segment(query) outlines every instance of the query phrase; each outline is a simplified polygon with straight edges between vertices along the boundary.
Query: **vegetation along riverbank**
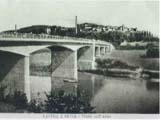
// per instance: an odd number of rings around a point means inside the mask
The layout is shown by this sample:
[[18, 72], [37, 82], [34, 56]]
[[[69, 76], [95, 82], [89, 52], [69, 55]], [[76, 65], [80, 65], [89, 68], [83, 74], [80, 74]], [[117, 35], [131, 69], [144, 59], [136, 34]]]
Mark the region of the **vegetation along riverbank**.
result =
[[64, 90], [63, 92], [62, 90], [57, 93], [55, 92], [51, 92], [48, 94], [46, 94], [47, 99], [43, 102], [38, 102], [35, 100], [31, 100], [29, 103], [25, 94], [19, 91], [16, 91], [12, 94], [4, 95], [4, 92], [6, 87], [2, 86], [0, 88], [0, 112], [5, 113], [44, 113], [93, 113], [94, 111], [94, 107], [92, 107], [90, 103], [83, 97], [84, 93], [83, 94], [79, 92], [78, 91], [77, 95], [69, 94], [65, 94]]
[[159, 78], [159, 72], [155, 72], [147, 70], [144, 69], [138, 66], [129, 65], [126, 63], [122, 61], [113, 59], [97, 59], [96, 61], [97, 65], [97, 69], [95, 70], [85, 70], [85, 72], [89, 72], [102, 75], [106, 76], [117, 77], [125, 77], [137, 79], [138, 78]]

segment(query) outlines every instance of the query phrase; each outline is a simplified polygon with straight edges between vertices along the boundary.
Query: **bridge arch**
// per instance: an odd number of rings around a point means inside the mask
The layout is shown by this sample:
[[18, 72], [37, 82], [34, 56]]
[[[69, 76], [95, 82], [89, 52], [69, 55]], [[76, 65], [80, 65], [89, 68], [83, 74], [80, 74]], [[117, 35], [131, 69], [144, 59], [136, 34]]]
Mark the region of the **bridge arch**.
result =
[[30, 54], [34, 53], [38, 51], [46, 48], [51, 49], [55, 48], [60, 49], [58, 48], [63, 48], [73, 51], [73, 50], [70, 46], [60, 45], [48, 45], [46, 46], [34, 46], [37, 47], [37, 48], [31, 51]]
[[85, 45], [80, 47], [77, 51], [77, 55], [78, 65], [78, 69], [81, 70], [86, 70], [95, 69], [95, 45], [93, 44], [91, 45]]
[[81, 47], [83, 46], [81, 45], [67, 45], [59, 44], [55, 44], [53, 45], [37, 45], [23, 46], [12, 46], [4, 47], [0, 47], [0, 51], [4, 51], [17, 54], [25, 56], [28, 56], [33, 53], [39, 50], [46, 48], [61, 47], [65, 48], [72, 51], [75, 51]]
[[15, 51], [11, 49], [3, 48], [5, 49], [0, 49], [0, 53], [7, 53], [15, 55], [26, 56], [28, 56], [28, 54], [20, 52], [21, 51]]
[[86, 50], [90, 48], [90, 46], [89, 45], [85, 45], [80, 47], [77, 49], [77, 59], [78, 59], [85, 54], [83, 53], [87, 51]]

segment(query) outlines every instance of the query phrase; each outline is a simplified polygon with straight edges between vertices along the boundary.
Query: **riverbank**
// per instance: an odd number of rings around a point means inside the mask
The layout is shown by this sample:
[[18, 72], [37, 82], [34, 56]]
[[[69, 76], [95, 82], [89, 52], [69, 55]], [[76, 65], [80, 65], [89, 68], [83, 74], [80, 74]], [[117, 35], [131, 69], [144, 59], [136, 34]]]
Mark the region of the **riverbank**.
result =
[[137, 66], [133, 66], [129, 65], [126, 63], [122, 61], [113, 59], [97, 59], [96, 61], [97, 65], [97, 69], [95, 70], [89, 70], [85, 72], [88, 72], [101, 74], [105, 76], [118, 77], [122, 77], [135, 78], [139, 78], [141, 75], [142, 70], [141, 68]]
[[144, 69], [155, 70], [159, 71], [159, 58], [146, 58], [140, 57], [146, 54], [147, 50], [115, 50], [110, 53], [112, 54], [107, 54], [101, 58], [104, 59], [112, 59], [119, 60], [128, 64], [129, 65], [134, 66], [138, 66], [144, 68]]
[[[102, 60], [103, 58], [103, 63], [101, 60], [101, 64], [99, 61], [100, 68], [99, 68], [96, 70], [88, 70], [85, 72], [89, 72], [101, 75], [116, 77], [137, 78], [137, 73], [138, 69], [142, 71], [147, 69], [148, 70], [154, 70], [158, 72], [159, 70], [159, 58], [142, 58], [141, 56], [145, 54], [146, 54], [146, 50], [115, 50], [108, 54], [107, 54], [101, 57]], [[30, 75], [45, 76], [50, 76], [51, 74], [50, 63], [51, 65], [51, 55], [49, 51], [50, 50], [45, 49], [44, 51], [40, 51], [36, 53], [34, 53], [31, 57], [31, 59], [30, 64], [31, 62], [30, 69]], [[153, 74], [148, 72], [143, 72], [142, 75], [142, 77], [149, 78], [149, 76], [159, 78], [159, 74], [157, 73]]]
[[122, 61], [113, 59], [98, 59], [96, 60], [97, 64], [97, 69], [95, 70], [83, 70], [83, 72], [87, 72], [95, 74], [107, 76], [114, 77], [131, 78], [136, 79], [145, 78], [146, 80], [153, 79], [159, 79], [159, 71], [154, 70], [150, 70], [142, 68], [138, 66], [129, 65], [126, 63]]
[[94, 73], [92, 74], [103, 75], [109, 77], [116, 77], [120, 78], [118, 77], [127, 78], [134, 78], [134, 79], [138, 78], [137, 72], [136, 71], [132, 71], [127, 69], [120, 70], [122, 69], [111, 69], [103, 70], [97, 69], [99, 70], [84, 70], [79, 72], [81, 72]]

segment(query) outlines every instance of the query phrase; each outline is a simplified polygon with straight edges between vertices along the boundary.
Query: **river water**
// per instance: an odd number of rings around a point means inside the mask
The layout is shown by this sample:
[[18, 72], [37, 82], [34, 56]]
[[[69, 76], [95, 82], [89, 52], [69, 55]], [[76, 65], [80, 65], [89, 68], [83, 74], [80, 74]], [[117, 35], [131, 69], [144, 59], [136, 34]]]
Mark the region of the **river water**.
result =
[[78, 74], [79, 82], [77, 83], [73, 83], [63, 82], [63, 79], [57, 79], [51, 80], [51, 77], [49, 77], [31, 76], [31, 83], [32, 99], [37, 99], [41, 100], [42, 98], [45, 99], [45, 95], [44, 92], [48, 92], [52, 90], [63, 90], [67, 93], [69, 93], [76, 94], [78, 89], [79, 90], [85, 94], [86, 99], [90, 100], [92, 106], [94, 106], [97, 113], [158, 113], [159, 111], [159, 84], [157, 83], [153, 83], [145, 81], [147, 80], [137, 79], [138, 80], [132, 79], [107, 77], [99, 75], [90, 74], [90, 73], [79, 72]]
[[[147, 80], [140, 79], [134, 80], [136, 79], [123, 78], [107, 77], [83, 72], [79, 72], [78, 75], [79, 82], [77, 83], [71, 83], [65, 82], [64, 83], [63, 78], [55, 78], [51, 80], [51, 77], [45, 76], [31, 76], [31, 89], [32, 93], [31, 95], [32, 99], [37, 99], [35, 100], [41, 101], [42, 99], [46, 99], [46, 96], [44, 92], [48, 92], [52, 90], [55, 91], [63, 90], [67, 93], [69, 93], [76, 94], [78, 90], [84, 94], [85, 99], [90, 101], [91, 105], [94, 106], [97, 113], [159, 113], [159, 83], [155, 83], [147, 81]], [[144, 54], [145, 54], [145, 51], [137, 51], [139, 50], [133, 51], [126, 51], [114, 50], [109, 56], [108, 54], [103, 57], [106, 58], [112, 58], [122, 60], [132, 65], [136, 65], [144, 67], [148, 67], [150, 69], [158, 69], [159, 67], [159, 62], [155, 62], [155, 60], [149, 60], [145, 61], [139, 57]], [[49, 52], [43, 52], [45, 53], [36, 54], [32, 56], [31, 57], [31, 64], [42, 65], [49, 65], [51, 61], [50, 60], [51, 56]], [[156, 61], [160, 61], [158, 60], [156, 59]], [[152, 61], [150, 62], [147, 61]]]

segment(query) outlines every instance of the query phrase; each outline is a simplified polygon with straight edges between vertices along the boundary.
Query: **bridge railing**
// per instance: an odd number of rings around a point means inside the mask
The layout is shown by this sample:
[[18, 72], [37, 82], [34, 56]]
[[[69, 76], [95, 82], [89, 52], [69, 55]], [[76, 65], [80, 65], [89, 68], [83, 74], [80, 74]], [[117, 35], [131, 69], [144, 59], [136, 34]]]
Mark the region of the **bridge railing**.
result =
[[87, 39], [74, 37], [62, 36], [53, 35], [43, 34], [39, 34], [25, 33], [0, 33], [0, 38], [18, 38], [23, 40], [24, 39], [52, 39], [67, 40], [74, 40], [87, 42], [92, 43], [95, 41], [96, 41], [96, 44], [106, 45], [110, 43], [101, 40]]
[[[24, 38], [38, 39], [65, 39], [69, 40], [67, 39], [78, 40], [84, 40], [84, 38], [71, 37], [63, 36], [51, 35], [43, 34], [39, 34], [25, 33], [0, 33], [0, 38], [19, 38], [26, 39]], [[85, 40], [91, 41], [91, 39], [87, 39]]]

